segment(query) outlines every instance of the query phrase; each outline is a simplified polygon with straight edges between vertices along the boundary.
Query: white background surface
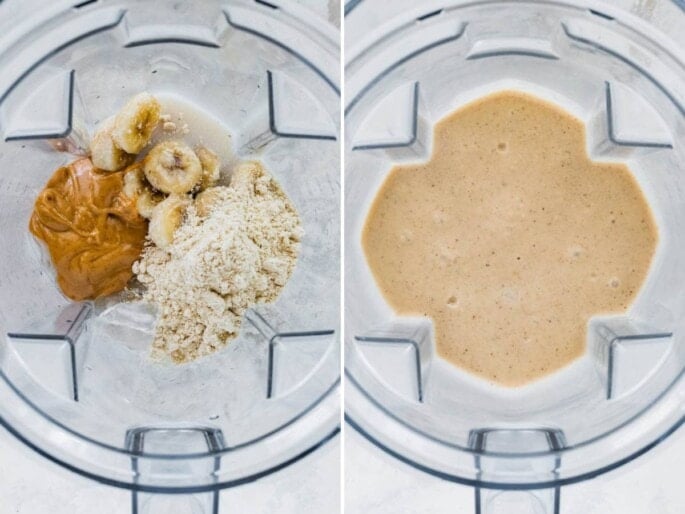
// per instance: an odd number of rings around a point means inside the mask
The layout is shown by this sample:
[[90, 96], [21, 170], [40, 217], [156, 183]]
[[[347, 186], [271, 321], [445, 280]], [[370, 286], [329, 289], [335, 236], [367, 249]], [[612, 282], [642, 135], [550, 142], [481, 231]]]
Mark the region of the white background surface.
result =
[[[345, 432], [345, 514], [474, 514], [474, 489], [429, 476], [387, 456], [348, 426]], [[685, 431], [683, 427], [651, 452], [627, 465], [594, 480], [562, 488], [561, 493], [561, 514], [685, 514]]]
[[[418, 471], [384, 454], [351, 428], [347, 427], [344, 438], [345, 468], [345, 514], [469, 514], [474, 512], [474, 489], [441, 480]], [[677, 432], [649, 453], [625, 466], [591, 481], [563, 488], [561, 494], [561, 514], [685, 514], [685, 428], [681, 427]], [[439, 3], [439, 0], [363, 0], [361, 5], [346, 18], [345, 35], [348, 47], [390, 16], [421, 4]], [[685, 14], [667, 0], [610, 0], [610, 4], [628, 9], [651, 22], [668, 34], [685, 50]]]
[[[99, 484], [71, 473], [31, 452], [3, 429], [0, 433], [0, 514], [131, 514], [131, 494], [126, 491]], [[248, 485], [222, 491], [220, 497], [220, 514], [300, 514], [311, 513], [334, 514], [338, 512], [340, 503], [339, 484], [340, 479], [339, 466], [340, 437], [336, 437], [316, 452], [288, 468]], [[177, 514], [171, 512], [158, 514]]]

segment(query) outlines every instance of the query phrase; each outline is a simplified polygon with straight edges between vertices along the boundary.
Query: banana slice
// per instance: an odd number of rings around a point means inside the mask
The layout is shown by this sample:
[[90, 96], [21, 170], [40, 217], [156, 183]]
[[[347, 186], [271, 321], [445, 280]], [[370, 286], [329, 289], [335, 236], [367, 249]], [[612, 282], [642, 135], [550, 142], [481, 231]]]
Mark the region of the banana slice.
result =
[[258, 179], [264, 175], [264, 170], [261, 164], [257, 161], [246, 161], [241, 163], [233, 170], [230, 182], [230, 186], [237, 190], [243, 190], [253, 192]]
[[190, 203], [190, 199], [184, 195], [173, 194], [164, 200], [153, 208], [148, 230], [148, 235], [154, 244], [160, 248], [165, 249], [173, 242], [174, 234], [181, 224], [186, 210]]
[[194, 206], [195, 204], [196, 211], [199, 217], [204, 218], [208, 216], [218, 203], [228, 188], [223, 186], [218, 186], [216, 187], [211, 187], [199, 193], [195, 199]]
[[124, 194], [130, 198], [136, 199], [136, 209], [141, 216], [147, 219], [151, 218], [154, 207], [164, 200], [164, 195], [152, 191], [150, 186], [145, 177], [141, 163], [136, 163], [128, 168], [125, 172], [123, 190]]
[[200, 146], [195, 149], [195, 152], [199, 159], [202, 167], [202, 178], [200, 184], [200, 189], [204, 190], [215, 185], [218, 181], [220, 177], [220, 162], [218, 156], [213, 152], [204, 146]]
[[161, 107], [158, 102], [150, 93], [145, 92], [137, 95], [128, 101], [115, 117], [112, 135], [114, 142], [125, 151], [132, 154], [137, 154], [148, 144], [153, 131], [159, 123]]
[[191, 191], [202, 179], [203, 172], [200, 160], [193, 150], [183, 143], [172, 141], [166, 141], [157, 145], [149, 152], [144, 161], [144, 172], [147, 179], [153, 187], [165, 193], [183, 194]]
[[130, 198], [136, 198], [146, 187], [146, 182], [141, 163], [135, 163], [127, 168], [124, 173], [123, 182], [123, 193]]
[[114, 119], [110, 118], [103, 122], [101, 126], [95, 134], [90, 144], [91, 158], [93, 165], [97, 168], [108, 171], [117, 171], [125, 167], [132, 162], [134, 156], [130, 155], [114, 143], [112, 132], [114, 124]]
[[136, 208], [141, 217], [148, 219], [151, 219], [153, 213], [156, 206], [166, 199], [162, 194], [153, 192], [148, 189], [144, 189], [139, 195], [136, 200]]

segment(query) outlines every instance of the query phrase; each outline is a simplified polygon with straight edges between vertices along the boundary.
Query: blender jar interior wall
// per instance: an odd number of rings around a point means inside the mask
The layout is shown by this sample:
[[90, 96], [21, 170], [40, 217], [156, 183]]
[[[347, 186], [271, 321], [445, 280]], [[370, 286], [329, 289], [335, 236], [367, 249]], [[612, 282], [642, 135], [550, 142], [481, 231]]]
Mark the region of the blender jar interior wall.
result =
[[[0, 346], [3, 396], [2, 419], [14, 432], [41, 451], [81, 471], [129, 487], [216, 487], [284, 465], [328, 438], [338, 425], [336, 392], [339, 379], [338, 333], [339, 315], [339, 79], [337, 33], [325, 24], [314, 25], [297, 6], [260, 2], [139, 2], [102, 0], [94, 2], [57, 2], [44, 12], [27, 14], [22, 22], [0, 38], [0, 129], [4, 138], [0, 146], [0, 225], [4, 242], [0, 254], [3, 269], [0, 299], [0, 332], [7, 335]], [[243, 321], [240, 336], [223, 351], [184, 366], [161, 366], [148, 359], [153, 317], [112, 300], [72, 305], [60, 293], [46, 255], [27, 230], [34, 199], [54, 170], [74, 159], [53, 149], [55, 142], [85, 149], [95, 127], [132, 96], [143, 91], [176, 97], [206, 113], [229, 132], [234, 160], [261, 159], [297, 208], [305, 231], [295, 271], [276, 303], [251, 309]], [[140, 470], [148, 453], [201, 463], [223, 456], [221, 467], [198, 478], [193, 468], [150, 468], [145, 478], [131, 468], [131, 455], [137, 455]], [[189, 446], [174, 453], [177, 445], [151, 442], [177, 429], [189, 436]], [[192, 443], [199, 430], [203, 444]]]
[[[685, 212], [682, 200], [685, 122], [683, 89], [685, 69], [677, 51], [640, 21], [591, 5], [561, 2], [446, 2], [443, 10], [421, 13], [354, 56], [347, 69], [346, 106], [346, 368], [351, 386], [346, 404], [354, 423], [390, 452], [417, 465], [462, 480], [540, 484], [576, 477], [636, 450], [625, 436], [620, 452], [590, 452], [589, 448], [611, 445], [624, 428], [645, 435], [645, 419], [652, 419], [653, 440], [682, 420], [682, 410], [676, 407], [685, 358], [682, 329], [685, 301], [678, 291], [685, 278], [682, 263], [685, 242], [681, 225]], [[641, 186], [657, 220], [661, 239], [646, 282], [626, 316], [595, 317], [588, 326], [586, 355], [572, 365], [535, 384], [512, 390], [491, 386], [447, 364], [434, 355], [431, 329], [425, 321], [397, 318], [379, 293], [361, 249], [361, 229], [376, 192], [393, 164], [426, 161], [430, 156], [433, 124], [468, 101], [500, 89], [518, 89], [555, 102], [587, 123], [587, 150], [592, 159], [626, 162]], [[548, 468], [484, 473], [472, 455], [489, 452], [504, 456], [561, 454], [557, 477]], [[486, 435], [490, 429], [509, 431], [530, 430], [544, 435], [544, 446], [534, 437], [511, 437], [506, 444], [488, 446]], [[655, 406], [671, 393], [670, 410], [660, 419]], [[584, 449], [581, 457], [575, 458], [572, 449]]]

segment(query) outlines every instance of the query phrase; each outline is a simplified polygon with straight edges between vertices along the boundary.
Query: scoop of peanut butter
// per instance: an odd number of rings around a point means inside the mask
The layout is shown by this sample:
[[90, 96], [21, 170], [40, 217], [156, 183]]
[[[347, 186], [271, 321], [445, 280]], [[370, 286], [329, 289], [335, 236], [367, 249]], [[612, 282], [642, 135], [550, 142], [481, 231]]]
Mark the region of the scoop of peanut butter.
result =
[[107, 172], [95, 169], [90, 159], [83, 158], [56, 170], [36, 200], [30, 223], [30, 230], [37, 237], [45, 242], [57, 273], [58, 284], [65, 295], [77, 301], [105, 296], [123, 290], [132, 276], [131, 265], [138, 259], [143, 248], [147, 230], [147, 222], [137, 212], [134, 200], [123, 194], [123, 172]]

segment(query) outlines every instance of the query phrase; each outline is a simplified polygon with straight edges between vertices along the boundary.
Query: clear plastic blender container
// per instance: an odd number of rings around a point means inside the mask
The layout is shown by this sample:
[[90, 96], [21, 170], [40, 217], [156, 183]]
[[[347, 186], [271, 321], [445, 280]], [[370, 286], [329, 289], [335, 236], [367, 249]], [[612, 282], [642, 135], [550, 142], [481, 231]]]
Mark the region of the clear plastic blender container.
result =
[[[178, 1], [142, 2], [123, 0], [20, 2], [9, 0], [0, 6], [0, 208], [2, 277], [0, 284], [0, 420], [6, 428], [40, 454], [84, 476], [134, 491], [133, 510], [144, 512], [169, 507], [175, 512], [217, 512], [217, 490], [257, 479], [297, 461], [334, 436], [339, 429], [339, 141], [339, 51], [337, 30], [296, 5], [278, 1]], [[83, 149], [95, 126], [141, 90], [180, 98], [211, 116], [230, 133], [232, 152], [237, 159], [261, 159], [296, 206], [306, 232], [295, 271], [275, 304], [256, 306], [246, 314], [239, 337], [223, 351], [183, 366], [161, 365], [148, 358], [154, 315], [113, 299], [74, 305], [59, 292], [49, 260], [27, 228], [34, 200], [54, 170], [75, 158], [54, 148]], [[161, 501], [154, 493], [175, 493]]]
[[[685, 413], [685, 335], [684, 258], [685, 178], [681, 168], [685, 158], [685, 60], [683, 51], [646, 22], [601, 2], [479, 0], [432, 2], [430, 8], [419, 5], [386, 22], [364, 40], [348, 43], [346, 55], [345, 286], [346, 413], [351, 425], [388, 453], [426, 473], [476, 487], [475, 510], [482, 512], [559, 512], [561, 486], [597, 476], [643, 454], [682, 424]], [[435, 354], [431, 321], [397, 317], [378, 290], [361, 248], [361, 231], [369, 208], [388, 171], [397, 163], [428, 161], [431, 154], [432, 125], [464, 103], [503, 88], [521, 90], [554, 102], [586, 122], [588, 154], [594, 159], [626, 162], [643, 190], [657, 221], [661, 239], [646, 282], [626, 315], [593, 317], [587, 328], [587, 350], [584, 356], [566, 368], [530, 385], [513, 389], [493, 386], [450, 365]], [[363, 14], [364, 3], [351, 2], [347, 22]]]

